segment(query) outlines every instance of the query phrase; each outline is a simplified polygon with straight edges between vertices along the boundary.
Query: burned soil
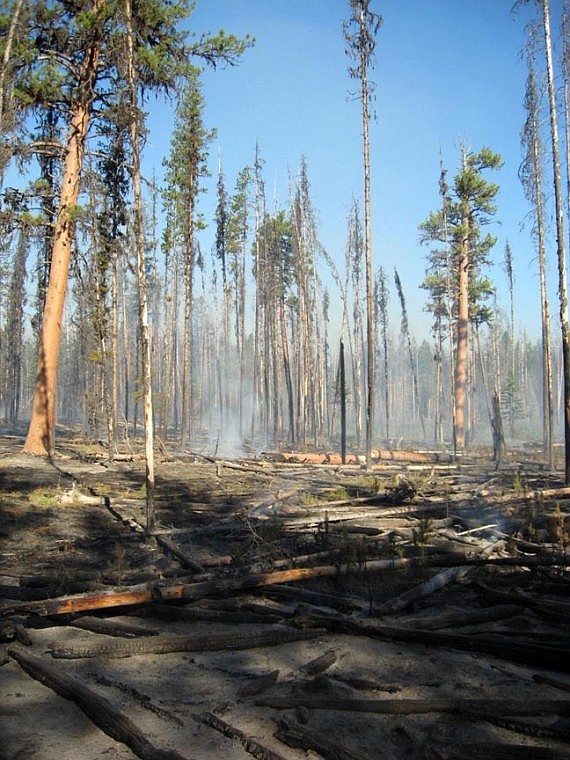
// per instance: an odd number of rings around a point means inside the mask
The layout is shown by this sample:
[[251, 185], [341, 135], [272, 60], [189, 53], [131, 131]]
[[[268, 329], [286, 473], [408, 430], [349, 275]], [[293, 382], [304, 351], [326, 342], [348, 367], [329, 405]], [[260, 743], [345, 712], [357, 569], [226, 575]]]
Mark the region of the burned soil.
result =
[[570, 683], [568, 542], [570, 493], [532, 452], [521, 452], [497, 471], [486, 452], [473, 452], [454, 461], [447, 454], [404, 452], [380, 459], [367, 471], [357, 462], [341, 466], [333, 456], [277, 455], [231, 461], [164, 452], [157, 464], [156, 524], [150, 535], [145, 529], [144, 461], [128, 451], [111, 463], [102, 447], [71, 438], [59, 441], [58, 456], [50, 461], [23, 456], [20, 438], [3, 436], [0, 445], [0, 757], [69, 760], [80, 758], [327, 758], [563, 758], [570, 753]]

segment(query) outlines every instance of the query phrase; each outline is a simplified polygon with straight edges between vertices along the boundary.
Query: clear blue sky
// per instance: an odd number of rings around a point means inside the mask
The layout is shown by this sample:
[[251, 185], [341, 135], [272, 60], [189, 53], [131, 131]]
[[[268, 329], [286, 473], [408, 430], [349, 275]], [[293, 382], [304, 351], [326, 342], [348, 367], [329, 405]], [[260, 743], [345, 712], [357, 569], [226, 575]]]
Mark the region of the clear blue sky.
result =
[[[392, 305], [397, 305], [392, 273], [396, 265], [404, 287], [413, 331], [419, 338], [429, 335], [430, 316], [422, 312], [426, 293], [418, 287], [424, 276], [426, 249], [418, 245], [417, 226], [438, 204], [439, 149], [452, 178], [457, 168], [459, 143], [463, 141], [475, 151], [486, 145], [502, 155], [505, 167], [491, 178], [500, 185], [497, 221], [490, 229], [498, 238], [491, 275], [499, 287], [499, 302], [508, 310], [507, 290], [501, 264], [507, 238], [512, 247], [516, 272], [516, 311], [518, 327], [538, 336], [539, 324], [538, 272], [529, 223], [520, 230], [529, 209], [517, 176], [521, 159], [520, 132], [525, 116], [522, 106], [526, 73], [521, 57], [525, 22], [535, 14], [533, 3], [512, 16], [513, 0], [372, 0], [371, 7], [384, 18], [377, 40], [375, 71], [377, 121], [371, 125], [373, 252], [373, 267], [383, 266], [389, 277]], [[256, 140], [265, 163], [267, 197], [286, 205], [289, 174], [294, 176], [301, 156], [307, 158], [313, 203], [318, 213], [319, 237], [342, 271], [346, 236], [346, 219], [353, 194], [361, 200], [363, 193], [360, 103], [348, 99], [354, 84], [348, 77], [341, 22], [349, 16], [349, 0], [198, 0], [189, 24], [197, 34], [222, 28], [237, 35], [252, 34], [257, 40], [235, 68], [204, 72], [205, 123], [219, 134], [211, 149], [212, 190], [201, 201], [205, 219], [211, 224], [202, 241], [207, 254], [214, 235], [215, 179], [220, 154], [228, 191], [232, 191], [237, 173], [245, 164], [252, 164]], [[170, 125], [166, 107], [151, 108], [146, 162], [160, 173], [162, 157], [168, 152]], [[553, 294], [556, 286], [554, 237], [552, 233], [549, 270]], [[551, 0], [551, 13], [557, 28], [563, 0]], [[396, 311], [392, 324], [397, 329], [400, 317]], [[553, 297], [552, 310], [556, 317], [558, 305]]]

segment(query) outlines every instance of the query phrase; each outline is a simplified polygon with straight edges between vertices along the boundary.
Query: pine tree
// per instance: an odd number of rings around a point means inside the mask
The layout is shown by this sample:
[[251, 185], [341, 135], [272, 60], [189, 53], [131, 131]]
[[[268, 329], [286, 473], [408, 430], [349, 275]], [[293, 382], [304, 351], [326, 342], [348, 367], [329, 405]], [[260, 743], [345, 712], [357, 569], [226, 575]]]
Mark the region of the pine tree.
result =
[[[496, 211], [494, 201], [500, 187], [484, 179], [483, 172], [501, 168], [501, 157], [486, 147], [478, 153], [473, 153], [463, 146], [461, 152], [461, 169], [455, 178], [452, 193], [444, 208], [432, 213], [420, 226], [422, 242], [442, 242], [450, 245], [449, 270], [445, 275], [452, 284], [452, 305], [455, 330], [454, 385], [455, 416], [454, 423], [454, 443], [459, 448], [464, 448], [466, 440], [466, 429], [465, 416], [468, 386], [469, 323], [480, 324], [490, 318], [490, 312], [483, 302], [492, 292], [491, 282], [481, 275], [482, 268], [488, 264], [490, 252], [496, 240], [491, 234], [482, 235], [482, 227], [490, 222]], [[441, 287], [442, 280], [438, 277], [437, 288]]]
[[[26, 41], [15, 67], [14, 90], [17, 95], [16, 110], [22, 117], [31, 116], [46, 109], [57, 108], [59, 127], [68, 133], [62, 149], [63, 161], [61, 189], [50, 257], [50, 274], [39, 340], [37, 380], [32, 417], [25, 446], [26, 452], [43, 455], [50, 454], [54, 446], [55, 398], [59, 342], [75, 222], [79, 211], [78, 203], [86, 140], [93, 117], [107, 119], [112, 111], [110, 102], [125, 78], [124, 45], [118, 41], [125, 37], [123, 0], [93, 0], [88, 4], [40, 1], [33, 5], [26, 29]], [[186, 0], [173, 4], [158, 0], [144, 0], [137, 4], [132, 19], [135, 47], [133, 53], [140, 89], [148, 91], [163, 92], [174, 88], [187, 69], [189, 58], [196, 54], [214, 65], [219, 61], [234, 62], [252, 40], [240, 41], [221, 32], [215, 37], [203, 37], [197, 41], [187, 42], [188, 33], [178, 29], [180, 22], [189, 16], [193, 5]]]

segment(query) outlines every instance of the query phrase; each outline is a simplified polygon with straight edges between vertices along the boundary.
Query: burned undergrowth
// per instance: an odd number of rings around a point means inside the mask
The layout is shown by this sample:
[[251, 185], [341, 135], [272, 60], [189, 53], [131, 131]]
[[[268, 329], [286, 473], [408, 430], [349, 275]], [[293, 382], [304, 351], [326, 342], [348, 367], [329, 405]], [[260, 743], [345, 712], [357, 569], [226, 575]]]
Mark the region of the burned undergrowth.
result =
[[[10, 758], [24, 751], [31, 757], [101, 756], [111, 750], [121, 757], [227, 757], [304, 758], [307, 749], [324, 758], [375, 758], [380, 745], [386, 758], [467, 756], [467, 745], [485, 747], [486, 756], [565, 757], [570, 737], [567, 631], [570, 624], [570, 585], [568, 581], [569, 491], [532, 456], [508, 463], [497, 472], [484, 452], [474, 452], [458, 461], [443, 461], [440, 454], [377, 461], [369, 472], [356, 463], [345, 466], [328, 459], [314, 463], [304, 454], [233, 461], [170, 453], [161, 458], [157, 475], [157, 525], [149, 536], [145, 531], [144, 462], [131, 453], [112, 463], [94, 446], [83, 456], [80, 441], [65, 442], [65, 456], [50, 462], [20, 456], [16, 439], [2, 440], [0, 515], [0, 633], [5, 642], [2, 705], [31, 704], [16, 723], [9, 708], [0, 713]], [[84, 711], [70, 718], [61, 694]], [[34, 729], [39, 719], [48, 727], [41, 736]], [[102, 729], [85, 737], [90, 722]]]

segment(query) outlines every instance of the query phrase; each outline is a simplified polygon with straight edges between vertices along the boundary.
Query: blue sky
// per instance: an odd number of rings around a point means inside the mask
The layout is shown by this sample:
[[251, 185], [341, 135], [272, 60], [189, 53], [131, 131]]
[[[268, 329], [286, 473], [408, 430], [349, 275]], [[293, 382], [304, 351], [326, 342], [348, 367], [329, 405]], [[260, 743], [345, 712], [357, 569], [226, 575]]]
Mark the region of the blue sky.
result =
[[[534, 13], [533, 4], [511, 15], [512, 0], [372, 0], [371, 7], [384, 18], [377, 38], [375, 71], [377, 121], [371, 124], [373, 267], [383, 266], [389, 277], [392, 305], [397, 306], [392, 273], [397, 266], [405, 292], [413, 331], [419, 338], [429, 335], [430, 317], [422, 311], [426, 293], [418, 287], [424, 276], [426, 249], [419, 245], [417, 226], [438, 205], [439, 149], [451, 178], [456, 171], [461, 141], [476, 151], [486, 145], [502, 155], [505, 167], [490, 178], [499, 184], [497, 223], [490, 228], [498, 237], [491, 274], [499, 289], [499, 305], [508, 310], [507, 288], [501, 265], [507, 238], [512, 247], [516, 273], [516, 312], [518, 327], [538, 336], [540, 322], [537, 263], [528, 223], [521, 229], [529, 209], [517, 176], [521, 160], [520, 131], [525, 117], [523, 101], [526, 72], [521, 58], [525, 23]], [[346, 220], [353, 195], [362, 200], [363, 190], [360, 104], [349, 97], [354, 84], [348, 77], [341, 22], [350, 14], [347, 0], [198, 0], [189, 27], [198, 34], [222, 28], [237, 35], [252, 34], [256, 45], [245, 53], [238, 67], [204, 72], [205, 124], [218, 130], [210, 151], [211, 191], [202, 198], [202, 210], [209, 225], [201, 244], [207, 253], [213, 241], [216, 173], [220, 155], [229, 193], [242, 166], [252, 163], [256, 140], [265, 163], [266, 188], [269, 200], [285, 206], [288, 194], [288, 178], [295, 175], [301, 156], [307, 160], [313, 202], [318, 214], [320, 239], [342, 271], [346, 236]], [[162, 157], [168, 153], [170, 132], [168, 107], [150, 108], [150, 138], [145, 161], [160, 174]], [[552, 233], [549, 271], [553, 294], [556, 287], [555, 247]], [[560, 16], [562, 0], [550, 0], [553, 23]], [[557, 314], [557, 301], [552, 297], [552, 312]], [[400, 322], [396, 311], [393, 326]]]

